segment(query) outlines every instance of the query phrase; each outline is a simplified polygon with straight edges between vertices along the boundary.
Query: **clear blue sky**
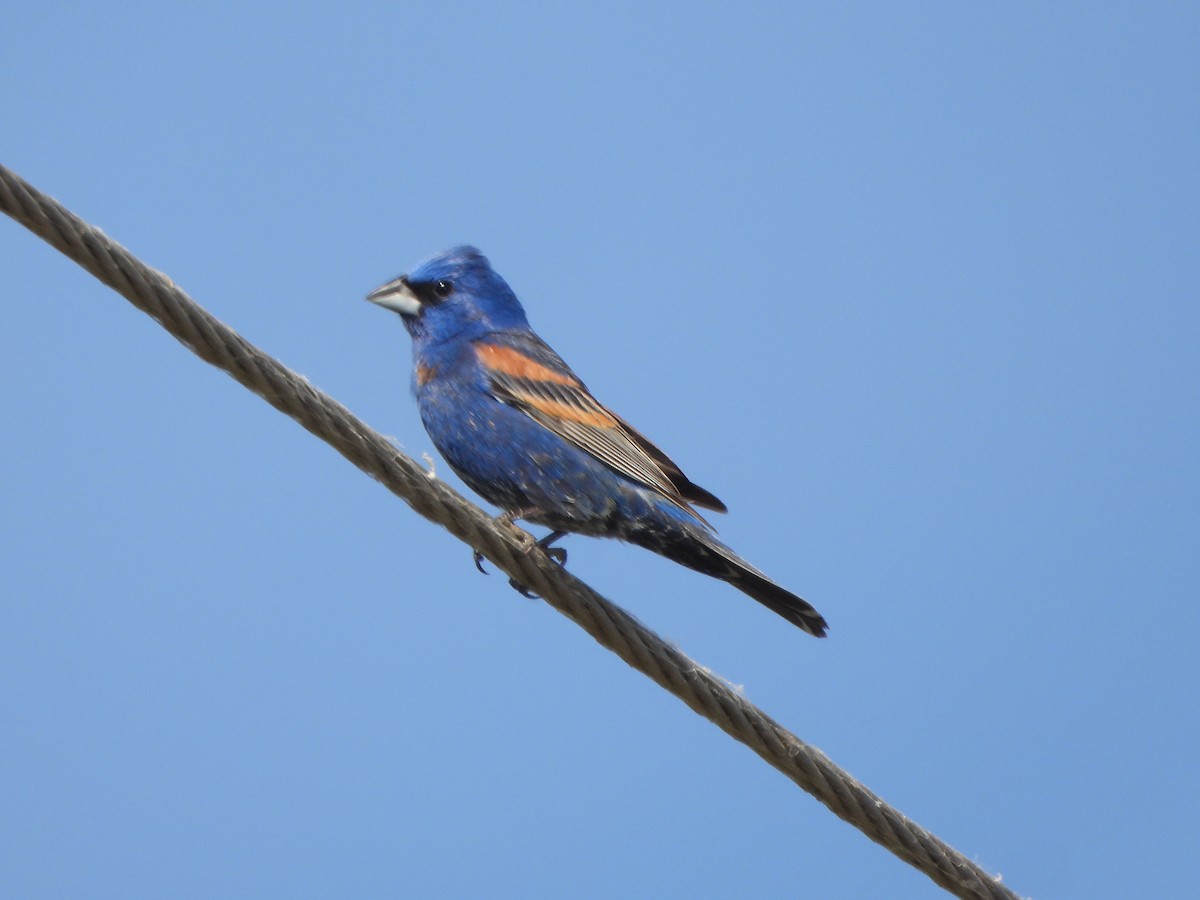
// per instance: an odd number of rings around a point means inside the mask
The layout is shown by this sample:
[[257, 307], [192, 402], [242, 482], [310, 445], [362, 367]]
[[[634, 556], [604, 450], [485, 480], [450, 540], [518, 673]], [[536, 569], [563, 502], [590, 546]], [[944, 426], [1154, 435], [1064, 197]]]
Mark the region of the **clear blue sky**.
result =
[[[599, 394], [731, 506], [720, 533], [761, 568], [812, 600], [831, 622], [828, 641], [811, 640], [735, 591], [630, 546], [572, 537], [570, 567], [913, 817], [1028, 896], [1068, 898], [1186, 895], [1192, 888], [1196, 845], [1200, 600], [1200, 297], [1200, 12], [1191, 4], [861, 5], [615, 3], [599, 7], [343, 3], [322, 7], [21, 4], [0, 33], [1, 160], [174, 279], [210, 310], [417, 455], [432, 451], [408, 393], [409, 343], [398, 321], [361, 300], [367, 291], [430, 253], [459, 242], [477, 243], [519, 292], [534, 324]], [[781, 896], [926, 898], [941, 892], [548, 609], [475, 572], [469, 551], [221, 373], [202, 364], [146, 317], [8, 219], [0, 221], [4, 295], [0, 576], [0, 895], [8, 897]]]

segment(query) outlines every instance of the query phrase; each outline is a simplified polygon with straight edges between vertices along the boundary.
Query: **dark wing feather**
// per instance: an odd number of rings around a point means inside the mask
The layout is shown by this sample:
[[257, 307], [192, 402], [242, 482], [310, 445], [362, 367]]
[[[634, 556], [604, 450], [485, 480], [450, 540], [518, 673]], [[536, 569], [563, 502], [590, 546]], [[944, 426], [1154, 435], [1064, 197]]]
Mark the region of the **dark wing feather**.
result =
[[[657, 491], [675, 503], [691, 511], [690, 504], [723, 512], [727, 509], [715, 496], [691, 482], [669, 457], [627, 423], [599, 403], [554, 352], [539, 341], [535, 358], [523, 348], [483, 345], [480, 357], [489, 376], [494, 395], [502, 401], [521, 410], [540, 424], [589, 453], [619, 473]], [[519, 353], [530, 365], [516, 364], [511, 353]]]
[[691, 481], [665, 453], [620, 417], [613, 414], [624, 431], [636, 444], [656, 462], [679, 493], [690, 503], [703, 508], [724, 513], [728, 511], [726, 505], [714, 495]]

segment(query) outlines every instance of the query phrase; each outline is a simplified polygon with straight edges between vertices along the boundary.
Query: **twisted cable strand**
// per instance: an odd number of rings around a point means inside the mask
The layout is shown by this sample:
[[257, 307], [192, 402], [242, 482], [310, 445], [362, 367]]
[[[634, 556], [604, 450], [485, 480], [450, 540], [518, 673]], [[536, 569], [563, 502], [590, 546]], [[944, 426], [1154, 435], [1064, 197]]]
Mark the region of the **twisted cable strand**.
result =
[[0, 165], [0, 209], [129, 300], [200, 357], [222, 370], [328, 444], [415, 509], [482, 553], [503, 572], [532, 589], [616, 655], [748, 747], [839, 816], [958, 897], [1014, 899], [1018, 896], [966, 857], [906, 817], [694, 661], [671, 646], [624, 611], [540, 553], [530, 551], [532, 538], [518, 528], [499, 524], [444, 483], [427, 475], [423, 468], [346, 409], [202, 309], [163, 274], [141, 263], [132, 254]]

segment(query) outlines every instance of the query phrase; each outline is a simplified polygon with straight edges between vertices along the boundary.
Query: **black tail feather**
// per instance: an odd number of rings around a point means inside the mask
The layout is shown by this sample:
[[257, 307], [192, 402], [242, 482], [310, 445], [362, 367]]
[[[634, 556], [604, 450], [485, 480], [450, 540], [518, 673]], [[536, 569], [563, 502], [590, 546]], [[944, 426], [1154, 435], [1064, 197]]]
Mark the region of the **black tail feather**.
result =
[[726, 579], [733, 585], [771, 610], [815, 637], [825, 637], [828, 625], [822, 615], [808, 602], [752, 570], [743, 570]]
[[623, 535], [626, 539], [701, 573], [726, 581], [804, 631], [817, 637], [824, 637], [828, 626], [824, 618], [807, 601], [776, 584], [718, 540], [711, 532], [698, 525], [680, 523], [679, 528], [665, 529], [660, 527], [632, 530]]

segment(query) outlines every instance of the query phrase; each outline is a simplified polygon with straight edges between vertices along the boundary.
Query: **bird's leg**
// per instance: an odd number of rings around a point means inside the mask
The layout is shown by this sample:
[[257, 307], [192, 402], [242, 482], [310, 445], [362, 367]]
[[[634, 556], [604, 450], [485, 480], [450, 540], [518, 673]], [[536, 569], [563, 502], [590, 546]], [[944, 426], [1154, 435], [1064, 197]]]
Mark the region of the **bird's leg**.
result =
[[[565, 566], [567, 552], [564, 548], [551, 546], [553, 542], [565, 536], [566, 532], [554, 530], [527, 548], [526, 553], [532, 550], [534, 546], [539, 547], [548, 557], [561, 566]], [[521, 584], [515, 579], [509, 579], [510, 586], [524, 596], [533, 599], [538, 596], [531, 592], [526, 586]]]
[[[543, 511], [536, 507], [527, 507], [511, 510], [506, 510], [492, 520], [499, 525], [512, 526], [517, 519], [524, 519], [541, 513]], [[563, 536], [563, 532], [553, 532], [549, 535], [534, 544], [547, 552], [549, 556], [561, 565], [565, 563], [566, 551], [559, 548], [548, 550], [549, 544]], [[483, 566], [483, 554], [477, 550], [473, 550], [473, 562], [480, 573], [487, 574]], [[526, 548], [526, 554], [532, 549], [532, 545]]]
[[511, 510], [507, 510], [496, 516], [494, 520], [497, 524], [512, 525], [518, 519], [526, 519], [544, 512], [538, 507], [524, 507]]
[[[561, 566], [564, 566], [567, 558], [567, 551], [563, 548], [550, 546], [567, 534], [563, 531], [552, 530], [549, 534], [527, 546], [524, 553], [528, 554], [535, 547], [542, 549], [548, 557]], [[514, 510], [508, 510], [502, 513], [494, 520], [497, 524], [512, 525], [516, 519], [522, 519], [539, 514], [542, 510], [533, 507]], [[537, 596], [515, 579], [509, 579], [510, 586], [526, 597], [533, 598]], [[482, 573], [487, 574], [482, 564], [484, 555], [476, 549], [473, 553], [473, 560], [477, 569]]]

